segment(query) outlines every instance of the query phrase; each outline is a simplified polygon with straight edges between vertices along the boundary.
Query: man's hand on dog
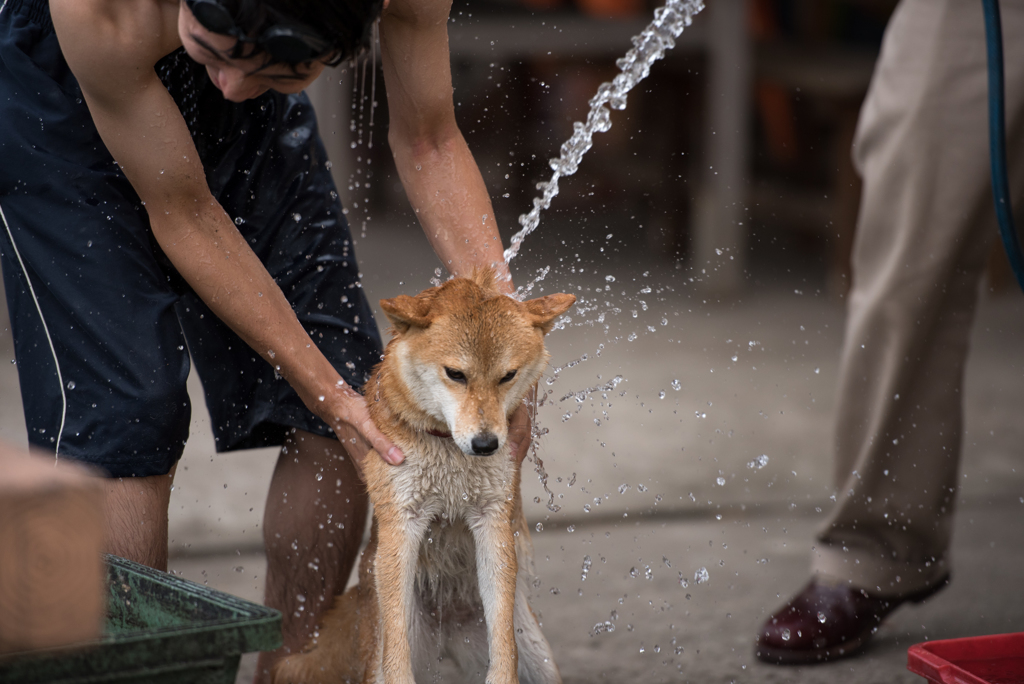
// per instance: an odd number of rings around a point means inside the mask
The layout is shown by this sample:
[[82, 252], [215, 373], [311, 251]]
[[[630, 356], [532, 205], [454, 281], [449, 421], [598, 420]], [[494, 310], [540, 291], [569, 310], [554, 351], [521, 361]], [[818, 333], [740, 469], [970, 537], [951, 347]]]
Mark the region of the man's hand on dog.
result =
[[362, 461], [371, 449], [375, 450], [385, 462], [395, 466], [402, 463], [405, 457], [401, 450], [383, 434], [377, 428], [371, 419], [363, 396], [356, 392], [346, 384], [339, 387], [335, 405], [333, 426], [334, 432], [354, 460], [357, 468], [362, 476]]

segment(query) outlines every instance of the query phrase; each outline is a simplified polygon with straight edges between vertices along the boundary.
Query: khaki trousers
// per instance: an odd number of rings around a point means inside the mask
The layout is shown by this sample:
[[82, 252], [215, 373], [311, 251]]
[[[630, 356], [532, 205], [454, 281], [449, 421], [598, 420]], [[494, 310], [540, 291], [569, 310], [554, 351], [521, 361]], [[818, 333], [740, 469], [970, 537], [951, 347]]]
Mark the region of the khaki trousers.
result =
[[[985, 36], [981, 0], [902, 0], [890, 22], [855, 137], [853, 157], [864, 183], [852, 263], [853, 277], [841, 363], [835, 445], [837, 506], [817, 535], [811, 569], [823, 580], [847, 583], [883, 596], [896, 596], [935, 586], [950, 572], [948, 553], [957, 486], [961, 439], [963, 377], [971, 325], [984, 263], [997, 233], [991, 191], [988, 140]], [[1002, 0], [1011, 182], [1016, 201], [1024, 192], [1024, 0]], [[1016, 202], [1018, 227], [1024, 222], [1024, 203]]]

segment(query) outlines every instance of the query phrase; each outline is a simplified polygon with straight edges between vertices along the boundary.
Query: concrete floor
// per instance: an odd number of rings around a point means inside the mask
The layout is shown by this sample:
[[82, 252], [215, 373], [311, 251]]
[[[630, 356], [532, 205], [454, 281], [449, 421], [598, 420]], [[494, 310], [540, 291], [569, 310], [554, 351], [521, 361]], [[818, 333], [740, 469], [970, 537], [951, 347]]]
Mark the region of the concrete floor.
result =
[[[839, 682], [924, 682], [906, 670], [906, 650], [912, 644], [931, 640], [1024, 630], [1020, 582], [1024, 560], [1024, 506], [1018, 499], [965, 504], [959, 514], [953, 550], [955, 581], [942, 593], [923, 605], [903, 608], [884, 624], [867, 652], [857, 659], [807, 667], [782, 667], [762, 664], [753, 657], [753, 638], [762, 619], [804, 582], [815, 517], [807, 514], [727, 513], [722, 517], [661, 514], [636, 520], [576, 521], [573, 533], [561, 527], [534, 534], [536, 571], [541, 584], [532, 598], [567, 684], [590, 682], [687, 682], [700, 683], [765, 682], [819, 684]], [[265, 560], [259, 553], [174, 557], [170, 567], [185, 577], [255, 601], [261, 597]], [[251, 681], [255, 657], [244, 657], [238, 683]], [[586, 581], [580, 581], [583, 556], [590, 555], [593, 565]], [[701, 566], [708, 570], [710, 581], [696, 585], [693, 574]], [[615, 630], [594, 636], [594, 625], [609, 621]], [[679, 573], [688, 579], [688, 587], [679, 586]]]
[[[544, 529], [534, 535], [540, 589], [534, 597], [566, 681], [817, 682], [916, 681], [904, 668], [907, 646], [928, 639], [1024, 630], [1024, 598], [1018, 588], [1024, 550], [1024, 464], [1019, 461], [1024, 425], [1018, 416], [1024, 406], [1024, 299], [1016, 294], [982, 298], [967, 375], [963, 476], [953, 553], [955, 583], [927, 605], [901, 610], [883, 628], [870, 651], [858, 660], [807, 668], [778, 668], [754, 662], [751, 645], [760, 620], [805, 581], [812, 531], [825, 514], [831, 489], [830, 430], [843, 317], [843, 300], [828, 296], [795, 257], [784, 255], [753, 276], [744, 297], [724, 302], [700, 293], [700, 267], [681, 269], [652, 257], [620, 226], [594, 236], [566, 225], [533, 237], [515, 266], [519, 284], [544, 265], [554, 266], [538, 289], [574, 292], [581, 300], [566, 326], [549, 337], [554, 381], [539, 423], [548, 430], [540, 449], [557, 513], [536, 476], [523, 475], [529, 519]], [[215, 456], [197, 379], [193, 376], [194, 426], [177, 476], [171, 504], [172, 570], [255, 601], [262, 595], [261, 520], [265, 493], [276, 455], [273, 449]], [[370, 301], [425, 288], [435, 266], [422, 236], [402, 225], [376, 225], [357, 245]], [[0, 368], [0, 394], [6, 403], [0, 419], [0, 440], [25, 443], [14, 365]], [[711, 581], [697, 586], [692, 578], [699, 567], [707, 567]], [[596, 622], [614, 623], [614, 632], [591, 636]], [[587, 581], [580, 578], [584, 554], [594, 559]], [[618, 377], [616, 389], [579, 394]], [[3, 335], [0, 351], [12, 358], [9, 335]], [[761, 454], [769, 458], [764, 468], [748, 467]], [[245, 659], [240, 682], [251, 672], [252, 658]]]

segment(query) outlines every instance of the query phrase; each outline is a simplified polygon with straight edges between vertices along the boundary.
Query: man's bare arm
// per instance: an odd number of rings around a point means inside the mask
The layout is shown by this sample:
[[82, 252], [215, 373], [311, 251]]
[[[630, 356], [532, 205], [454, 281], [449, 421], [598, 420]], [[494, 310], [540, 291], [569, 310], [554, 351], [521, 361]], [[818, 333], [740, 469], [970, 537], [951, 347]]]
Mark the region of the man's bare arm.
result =
[[467, 274], [474, 266], [496, 265], [503, 274], [508, 275], [502, 257], [503, 252], [490, 199], [477, 165], [456, 123], [453, 102], [447, 26], [451, 0], [391, 0], [381, 19], [382, 54], [390, 114], [389, 141], [404, 188], [430, 242], [448, 270], [457, 275]]
[[[494, 265], [504, 277], [504, 287], [509, 294], [514, 291], [509, 272], [503, 260], [503, 249], [489, 196], [478, 167], [456, 123], [454, 108], [447, 29], [451, 0], [391, 0], [381, 19], [382, 52], [390, 115], [389, 141], [404, 188], [423, 228], [435, 251], [449, 271], [456, 275], [466, 275], [473, 267]], [[527, 406], [521, 406], [513, 417], [509, 434], [516, 458], [520, 461], [526, 456], [531, 442], [531, 419]]]
[[153, 69], [157, 60], [176, 46], [176, 5], [152, 0], [51, 0], [51, 15], [66, 60], [78, 80], [100, 136], [146, 206], [154, 236], [175, 267], [210, 308], [290, 382], [308, 407], [346, 437], [357, 438], [353, 426], [388, 460], [399, 460], [402, 454], [372, 425], [361, 397], [341, 382], [341, 377], [312, 342], [277, 285], [209, 191], [202, 164], [178, 108]]

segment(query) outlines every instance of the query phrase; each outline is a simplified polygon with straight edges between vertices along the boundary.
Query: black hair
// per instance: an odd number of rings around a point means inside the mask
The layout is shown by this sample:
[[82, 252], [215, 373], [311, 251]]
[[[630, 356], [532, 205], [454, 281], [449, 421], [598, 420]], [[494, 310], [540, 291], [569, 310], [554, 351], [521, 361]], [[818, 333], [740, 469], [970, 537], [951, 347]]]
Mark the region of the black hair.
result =
[[[369, 48], [374, 24], [382, 12], [384, 0], [221, 0], [223, 5], [232, 12], [239, 27], [250, 37], [258, 36], [266, 27], [284, 20], [297, 22], [314, 31], [330, 44], [324, 60], [327, 65], [335, 66], [350, 58], [358, 56]], [[263, 52], [257, 44], [255, 53]], [[247, 52], [247, 57], [254, 52]]]

